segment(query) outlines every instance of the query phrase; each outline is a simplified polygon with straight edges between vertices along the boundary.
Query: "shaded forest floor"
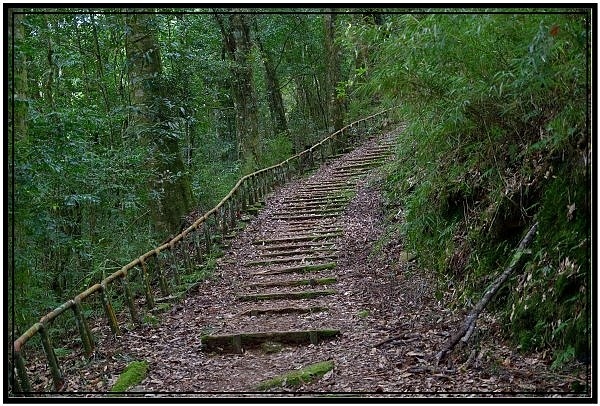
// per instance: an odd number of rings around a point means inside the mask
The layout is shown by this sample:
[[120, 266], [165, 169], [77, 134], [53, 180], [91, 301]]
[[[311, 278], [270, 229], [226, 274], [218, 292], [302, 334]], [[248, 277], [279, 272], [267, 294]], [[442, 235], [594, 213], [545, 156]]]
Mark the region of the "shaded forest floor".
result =
[[[146, 360], [149, 364], [148, 377], [132, 390], [129, 396], [202, 397], [300, 396], [439, 397], [589, 396], [591, 380], [588, 367], [572, 363], [559, 370], [551, 370], [546, 354], [520, 354], [501, 337], [501, 323], [488, 313], [483, 313], [474, 336], [466, 347], [455, 351], [443, 365], [435, 366], [435, 356], [447, 338], [460, 324], [465, 312], [452, 310], [453, 291], [436, 292], [435, 276], [419, 268], [416, 261], [407, 261], [400, 236], [389, 235], [379, 242], [385, 231], [381, 170], [375, 168], [359, 180], [349, 206], [335, 222], [344, 232], [334, 241], [339, 255], [335, 269], [318, 271], [318, 278], [336, 277], [335, 294], [310, 300], [310, 304], [328, 309], [322, 312], [282, 315], [239, 316], [248, 305], [236, 299], [251, 277], [248, 268], [240, 265], [256, 258], [255, 239], [263, 235], [286, 200], [306, 182], [325, 183], [350, 156], [356, 158], [371, 144], [379, 142], [376, 138], [352, 152], [324, 165], [312, 175], [289, 183], [268, 198], [264, 209], [232, 241], [224, 256], [219, 259], [214, 276], [203, 283], [183, 300], [159, 315], [160, 323], [153, 327], [149, 325], [127, 332], [117, 339], [111, 338], [107, 328], [96, 324], [94, 333], [99, 337], [96, 357], [78, 372], [65, 369], [66, 381], [63, 390], [67, 392], [92, 392], [87, 396], [104, 396], [98, 392], [107, 392], [127, 363], [133, 360]], [[284, 346], [273, 352], [250, 348], [242, 354], [214, 354], [201, 351], [200, 335], [249, 330], [258, 326], [265, 329], [291, 330], [302, 327], [318, 328], [334, 327], [342, 331], [339, 337], [316, 345]], [[278, 375], [324, 360], [332, 360], [335, 367], [321, 378], [294, 388], [279, 387], [269, 390], [276, 393], [257, 393], [255, 388], [258, 383]], [[574, 388], [582, 394], [573, 394]]]

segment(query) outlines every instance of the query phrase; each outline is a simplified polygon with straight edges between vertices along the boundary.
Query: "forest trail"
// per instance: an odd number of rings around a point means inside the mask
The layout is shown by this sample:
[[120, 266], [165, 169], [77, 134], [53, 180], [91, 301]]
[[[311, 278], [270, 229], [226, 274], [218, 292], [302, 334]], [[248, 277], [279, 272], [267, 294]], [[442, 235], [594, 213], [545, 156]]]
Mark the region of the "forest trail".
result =
[[[266, 206], [244, 231], [232, 240], [226, 253], [219, 261], [216, 272], [221, 281], [207, 290], [204, 286], [169, 314], [164, 332], [169, 336], [159, 337], [153, 347], [156, 363], [152, 362], [148, 379], [135, 389], [142, 391], [243, 392], [254, 391], [259, 383], [280, 374], [318, 362], [331, 360], [334, 353], [348, 349], [347, 339], [354, 335], [357, 325], [373, 311], [361, 296], [368, 292], [355, 286], [363, 278], [360, 274], [366, 263], [353, 263], [347, 254], [347, 244], [354, 240], [364, 247], [353, 245], [352, 250], [368, 248], [377, 239], [375, 224], [381, 214], [381, 201], [363, 202], [377, 206], [372, 212], [351, 214], [356, 208], [356, 190], [367, 186], [367, 177], [392, 156], [398, 129], [369, 140], [358, 148], [337, 158], [322, 166], [312, 175], [293, 181], [267, 198]], [[376, 197], [368, 193], [364, 196], [371, 200]], [[176, 338], [177, 347], [170, 342]]]
[[388, 236], [378, 243], [384, 234], [380, 166], [392, 157], [394, 142], [402, 126], [367, 141], [356, 149], [324, 164], [313, 174], [290, 182], [267, 197], [265, 206], [243, 231], [230, 241], [224, 256], [218, 259], [214, 275], [165, 312], [158, 315], [160, 323], [155, 326], [148, 325], [126, 332], [116, 340], [95, 327], [99, 342], [94, 361], [86, 365], [79, 374], [67, 373], [63, 391], [71, 392], [108, 392], [128, 362], [145, 359], [149, 364], [148, 377], [129, 391], [151, 396], [236, 396], [256, 394], [260, 384], [280, 375], [325, 361], [333, 363], [333, 369], [311, 380], [306, 378], [294, 387], [291, 381], [266, 391], [311, 393], [320, 392], [375, 396], [406, 394], [465, 393], [567, 391], [571, 381], [554, 375], [540, 358], [518, 355], [497, 338], [501, 325], [489, 316], [482, 317], [480, 330], [487, 338], [439, 366], [434, 366], [434, 355], [461, 319], [461, 315], [448, 309], [447, 300], [456, 293], [450, 289], [436, 299], [434, 279], [407, 260], [398, 236]]

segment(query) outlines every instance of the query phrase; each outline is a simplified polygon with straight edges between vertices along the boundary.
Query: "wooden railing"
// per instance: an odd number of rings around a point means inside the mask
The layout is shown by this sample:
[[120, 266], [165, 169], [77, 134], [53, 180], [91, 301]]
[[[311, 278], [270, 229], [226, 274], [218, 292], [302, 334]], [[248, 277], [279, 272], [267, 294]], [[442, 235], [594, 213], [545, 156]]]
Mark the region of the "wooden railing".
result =
[[[155, 298], [150, 283], [157, 278], [161, 294], [165, 296], [169, 296], [165, 258], [161, 258], [161, 253], [168, 253], [175, 265], [170, 267], [174, 283], [180, 285], [180, 277], [175, 250], [186, 241], [185, 249], [181, 249], [180, 253], [188, 264], [192, 262], [190, 246], [198, 259], [211, 251], [215, 237], [224, 238], [235, 226], [237, 220], [246, 209], [260, 201], [276, 187], [285, 183], [295, 175], [302, 174], [317, 163], [322, 163], [332, 156], [351, 145], [363, 135], [386, 125], [390, 120], [389, 115], [391, 108], [354, 122], [333, 133], [316, 144], [278, 164], [252, 173], [242, 177], [225, 197], [213, 208], [200, 217], [190, 226], [167, 242], [147, 252], [44, 316], [13, 343], [13, 364], [18, 376], [13, 376], [12, 385], [14, 394], [31, 392], [31, 387], [23, 353], [24, 346], [34, 335], [39, 334], [52, 378], [55, 390], [59, 390], [63, 382], [63, 376], [48, 331], [51, 322], [71, 309], [80, 336], [84, 353], [89, 357], [94, 353], [94, 341], [82, 307], [82, 302], [96, 294], [100, 295], [106, 317], [112, 333], [116, 336], [120, 335], [120, 329], [107, 288], [116, 281], [120, 282], [131, 320], [136, 326], [141, 324], [141, 320], [129, 280], [135, 272], [141, 273], [146, 307], [150, 310], [155, 307]], [[150, 261], [156, 261], [153, 268], [149, 267]], [[151, 274], [151, 268], [157, 271]]]

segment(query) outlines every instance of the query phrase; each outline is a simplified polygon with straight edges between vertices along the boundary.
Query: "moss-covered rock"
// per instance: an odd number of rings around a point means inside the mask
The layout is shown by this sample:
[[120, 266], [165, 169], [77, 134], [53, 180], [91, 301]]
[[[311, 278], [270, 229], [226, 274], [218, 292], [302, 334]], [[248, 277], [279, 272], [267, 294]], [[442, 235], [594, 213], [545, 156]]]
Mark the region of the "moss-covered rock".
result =
[[334, 365], [333, 361], [324, 361], [318, 363], [312, 364], [301, 369], [289, 372], [284, 374], [262, 382], [256, 386], [256, 390], [262, 391], [278, 387], [298, 387], [304, 384], [317, 380], [328, 372], [333, 369]]
[[135, 386], [141, 382], [146, 378], [149, 366], [147, 361], [133, 361], [126, 366], [126, 367], [110, 390], [112, 392], [124, 392]]

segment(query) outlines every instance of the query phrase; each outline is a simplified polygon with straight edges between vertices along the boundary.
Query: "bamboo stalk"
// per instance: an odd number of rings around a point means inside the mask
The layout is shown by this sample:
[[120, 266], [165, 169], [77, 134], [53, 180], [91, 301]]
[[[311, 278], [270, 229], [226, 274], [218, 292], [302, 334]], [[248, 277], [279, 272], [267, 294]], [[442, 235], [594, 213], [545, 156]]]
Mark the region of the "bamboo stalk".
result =
[[181, 279], [180, 275], [188, 273], [192, 271], [194, 267], [194, 263], [192, 257], [190, 253], [190, 248], [189, 244], [181, 245], [181, 250], [183, 251], [184, 263], [184, 268], [182, 273], [179, 264], [175, 255], [173, 255], [173, 266], [174, 276], [173, 278], [176, 284], [179, 285], [181, 284]]
[[[161, 265], [158, 257], [159, 255], [157, 252], [154, 256], [156, 262], [156, 266], [158, 270], [159, 284], [160, 289], [163, 296], [167, 296], [170, 294], [169, 291], [168, 284], [166, 280], [165, 273], [165, 267]], [[170, 247], [174, 246], [171, 243]], [[171, 251], [172, 252], [170, 248], [169, 251]]]
[[120, 335], [120, 331], [114, 310], [110, 301], [107, 291], [106, 285], [102, 284], [101, 295], [102, 300], [104, 308], [112, 333], [116, 336]]
[[74, 300], [73, 310], [77, 326], [80, 334], [85, 356], [90, 357], [93, 352], [93, 341], [89, 327], [83, 313], [81, 302], [78, 300]]
[[199, 229], [196, 229], [196, 231], [194, 235], [195, 255], [196, 261], [200, 262], [202, 259], [201, 237], [200, 234], [201, 234]]
[[40, 327], [39, 332], [44, 350], [46, 354], [47, 359], [50, 369], [53, 380], [54, 388], [58, 391], [62, 387], [64, 380], [58, 362], [57, 358], [52, 345], [45, 325], [43, 323]]
[[147, 306], [149, 310], [153, 309], [155, 307], [154, 298], [151, 288], [150, 284], [150, 280], [146, 266], [145, 261], [140, 258], [140, 262], [142, 269], [143, 281], [146, 300]]
[[222, 241], [225, 240], [226, 236], [228, 232], [227, 219], [227, 210], [224, 206], [220, 214], [221, 219]]
[[204, 225], [204, 233], [206, 249], [207, 254], [211, 254], [212, 244], [212, 237], [210, 233], [210, 226], [208, 222], [208, 220]]
[[132, 321], [136, 326], [141, 324], [140, 320], [135, 304], [131, 290], [129, 284], [127, 280], [127, 276], [124, 276], [121, 280], [122, 286], [125, 293], [126, 301], [130, 314]]
[[229, 225], [231, 230], [234, 230], [236, 224], [237, 212], [237, 203], [236, 201], [237, 199], [236, 195], [233, 195], [231, 199], [236, 199], [236, 200], [230, 200], [230, 215], [229, 219], [230, 223]]
[[[13, 355], [16, 364], [17, 374], [20, 381], [20, 389], [25, 393], [31, 392], [31, 387], [25, 366], [25, 363], [20, 351], [14, 351]], [[16, 377], [15, 380], [16, 382]]]

